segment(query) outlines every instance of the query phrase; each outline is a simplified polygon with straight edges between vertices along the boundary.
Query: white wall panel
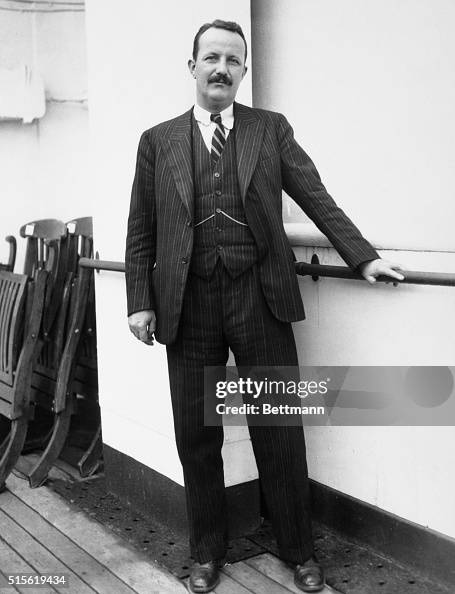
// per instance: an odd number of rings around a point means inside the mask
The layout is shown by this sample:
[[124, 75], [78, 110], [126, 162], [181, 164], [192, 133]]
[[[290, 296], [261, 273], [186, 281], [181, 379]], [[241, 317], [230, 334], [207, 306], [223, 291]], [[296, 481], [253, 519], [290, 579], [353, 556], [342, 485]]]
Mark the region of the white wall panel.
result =
[[[455, 120], [452, 115], [455, 102], [455, 4], [448, 0], [387, 0], [380, 2], [321, 0], [252, 0], [253, 72], [253, 93], [255, 105], [284, 112], [293, 126], [298, 140], [313, 158], [329, 191], [368, 237], [392, 249], [380, 253], [412, 270], [455, 272], [454, 216], [455, 160]], [[373, 287], [358, 282], [324, 279], [315, 284], [310, 278], [300, 280], [308, 320], [294, 325], [302, 365], [454, 365], [454, 288], [380, 285]], [[454, 427], [314, 427], [307, 430], [310, 475], [316, 480], [408, 519], [455, 537], [455, 510], [450, 497], [454, 487], [455, 433]], [[330, 247], [295, 249], [299, 259], [309, 261], [314, 250], [325, 264], [343, 263]], [[289, 221], [298, 220], [296, 207], [285, 213]]]

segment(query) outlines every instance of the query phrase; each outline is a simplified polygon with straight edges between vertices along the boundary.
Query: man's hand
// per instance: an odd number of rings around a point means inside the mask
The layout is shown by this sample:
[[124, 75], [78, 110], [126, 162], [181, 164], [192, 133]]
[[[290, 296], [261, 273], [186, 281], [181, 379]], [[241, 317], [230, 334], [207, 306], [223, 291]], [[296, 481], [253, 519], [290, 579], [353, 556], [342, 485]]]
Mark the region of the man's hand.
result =
[[404, 275], [396, 271], [401, 271], [403, 270], [400, 264], [387, 261], [379, 258], [362, 264], [359, 268], [361, 274], [370, 284], [374, 284], [376, 282], [376, 278], [381, 275], [385, 275], [398, 280], [404, 280]]
[[145, 310], [131, 314], [128, 319], [129, 328], [136, 338], [149, 345], [154, 345], [154, 337], [153, 335], [156, 329], [156, 316], [154, 310]]

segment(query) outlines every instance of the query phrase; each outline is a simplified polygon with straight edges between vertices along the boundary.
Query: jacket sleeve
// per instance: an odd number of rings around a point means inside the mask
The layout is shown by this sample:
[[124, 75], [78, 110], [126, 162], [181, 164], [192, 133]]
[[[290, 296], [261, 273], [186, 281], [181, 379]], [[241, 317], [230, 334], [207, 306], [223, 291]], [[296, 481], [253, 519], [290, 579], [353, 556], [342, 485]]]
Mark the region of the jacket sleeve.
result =
[[154, 185], [155, 155], [151, 140], [151, 131], [146, 131], [141, 136], [138, 148], [135, 175], [132, 188], [126, 243], [125, 266], [128, 316], [139, 311], [156, 309], [152, 286], [152, 272], [155, 263], [156, 249], [156, 227]]
[[359, 230], [335, 202], [326, 190], [316, 169], [310, 158], [295, 140], [292, 128], [284, 116], [279, 113], [279, 137], [283, 188], [286, 192], [303, 210], [329, 240], [345, 261], [351, 268], [355, 269], [363, 263], [380, 257], [367, 240], [363, 238]]

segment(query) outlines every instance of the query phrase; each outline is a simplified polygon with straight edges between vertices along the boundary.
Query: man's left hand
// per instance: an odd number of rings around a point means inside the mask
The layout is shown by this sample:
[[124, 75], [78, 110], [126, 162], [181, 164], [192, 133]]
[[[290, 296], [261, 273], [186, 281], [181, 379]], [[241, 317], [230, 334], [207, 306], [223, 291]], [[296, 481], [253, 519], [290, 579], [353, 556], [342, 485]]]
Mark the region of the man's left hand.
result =
[[378, 276], [384, 275], [400, 281], [404, 280], [404, 275], [399, 272], [403, 270], [400, 264], [387, 261], [379, 258], [360, 265], [359, 270], [361, 274], [370, 284], [374, 284]]

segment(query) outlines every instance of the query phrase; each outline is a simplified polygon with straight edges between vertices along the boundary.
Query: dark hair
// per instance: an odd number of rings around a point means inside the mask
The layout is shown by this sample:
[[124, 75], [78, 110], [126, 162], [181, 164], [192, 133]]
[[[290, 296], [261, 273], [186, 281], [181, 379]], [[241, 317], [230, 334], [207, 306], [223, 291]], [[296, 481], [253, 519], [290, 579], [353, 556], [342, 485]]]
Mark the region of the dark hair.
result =
[[243, 32], [241, 27], [237, 23], [229, 21], [225, 21], [217, 19], [210, 23], [206, 23], [202, 25], [196, 34], [193, 44], [193, 51], [192, 56], [194, 61], [196, 61], [197, 56], [199, 49], [199, 40], [202, 34], [206, 32], [209, 28], [215, 28], [222, 29], [236, 33], [243, 39], [245, 46], [245, 62], [247, 55], [247, 43]]

